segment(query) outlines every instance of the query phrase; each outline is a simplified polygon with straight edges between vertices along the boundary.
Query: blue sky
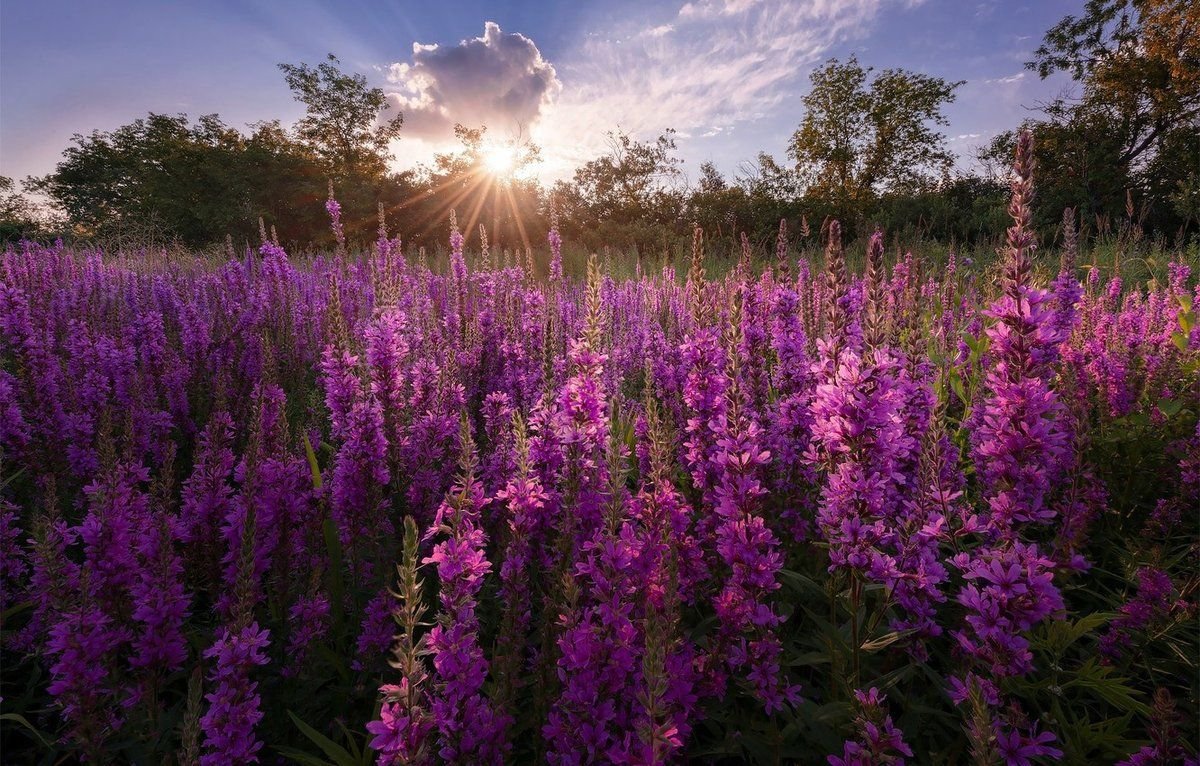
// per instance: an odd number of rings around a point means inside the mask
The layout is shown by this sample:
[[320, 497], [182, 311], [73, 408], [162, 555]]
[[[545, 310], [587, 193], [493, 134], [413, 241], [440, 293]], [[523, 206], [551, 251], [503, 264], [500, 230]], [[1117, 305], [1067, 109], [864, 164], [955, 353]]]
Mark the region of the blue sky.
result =
[[0, 174], [16, 178], [49, 172], [73, 134], [117, 127], [151, 111], [198, 115], [216, 112], [234, 127], [277, 117], [288, 125], [302, 114], [275, 66], [280, 62], [318, 62], [328, 51], [390, 93], [407, 118], [402, 138], [394, 147], [399, 166], [410, 166], [449, 146], [453, 122], [487, 123], [491, 134], [506, 137], [522, 131], [543, 146], [542, 178], [556, 178], [603, 150], [605, 131], [619, 126], [647, 139], [668, 126], [678, 130], [679, 153], [693, 178], [701, 161], [712, 160], [727, 174], [763, 149], [782, 159], [788, 138], [802, 116], [801, 100], [812, 68], [832, 56], [858, 55], [861, 62], [878, 68], [899, 67], [966, 82], [947, 111], [949, 145], [964, 157], [994, 133], [1015, 125], [1034, 107], [1070, 86], [1063, 78], [1042, 81], [1022, 67], [1046, 30], [1065, 14], [1079, 12], [1084, 0], [973, 0], [604, 0], [600, 2], [317, 2], [313, 0], [228, 2], [64, 2], [60, 0], [7, 0], [0, 5]]

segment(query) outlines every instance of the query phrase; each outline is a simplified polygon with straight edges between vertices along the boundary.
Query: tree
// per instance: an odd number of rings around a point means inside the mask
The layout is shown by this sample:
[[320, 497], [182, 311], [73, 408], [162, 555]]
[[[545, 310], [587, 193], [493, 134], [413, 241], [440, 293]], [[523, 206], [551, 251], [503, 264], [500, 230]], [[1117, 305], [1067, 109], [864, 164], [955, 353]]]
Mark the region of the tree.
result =
[[403, 122], [402, 114], [380, 123], [377, 118], [390, 107], [383, 89], [368, 87], [365, 76], [357, 73], [347, 74], [339, 70], [340, 62], [331, 52], [325, 61], [313, 67], [303, 63], [297, 65], [282, 63], [278, 65], [296, 100], [306, 104], [306, 115], [295, 126], [298, 136], [322, 158], [337, 180], [348, 181], [362, 176], [377, 177], [385, 174], [388, 157], [388, 143], [399, 135]]
[[572, 191], [558, 186], [564, 206], [575, 210], [575, 223], [580, 226], [579, 235], [608, 236], [607, 244], [645, 248], [661, 245], [670, 232], [680, 225], [685, 195], [680, 183], [682, 178], [681, 160], [672, 155], [675, 149], [674, 130], [668, 129], [652, 141], [638, 141], [622, 130], [607, 133], [608, 151], [577, 169], [574, 174]]
[[1195, 128], [1200, 109], [1200, 5], [1190, 0], [1088, 0], [1082, 17], [1067, 16], [1051, 29], [1027, 66], [1044, 78], [1063, 70], [1085, 86], [1082, 98], [1075, 104], [1061, 98], [1050, 108], [1065, 118], [1097, 109], [1109, 117], [1110, 126], [1118, 131], [1122, 151], [1112, 159], [1122, 165], [1138, 163], [1143, 157], [1151, 156], [1177, 127]]
[[868, 83], [872, 68], [861, 66], [854, 56], [843, 63], [833, 58], [811, 75], [812, 90], [803, 99], [806, 113], [789, 144], [789, 154], [809, 194], [829, 198], [845, 217], [882, 192], [911, 192], [926, 188], [949, 171], [954, 157], [943, 147], [945, 137], [930, 126], [948, 124], [941, 109], [955, 99], [955, 90], [963, 83], [896, 69], [885, 70]]
[[240, 240], [256, 240], [258, 219], [277, 226], [284, 239], [303, 242], [322, 239], [327, 233], [321, 203], [327, 182], [316, 157], [306, 147], [289, 138], [277, 122], [259, 123], [249, 137], [223, 123], [217, 115], [205, 115], [192, 124], [186, 115], [152, 114], [109, 132], [95, 131], [88, 136], [76, 135], [52, 174], [37, 180], [33, 187], [59, 203], [77, 234], [121, 242], [175, 240], [194, 247], [222, 240], [227, 233]]
[[[490, 246], [522, 249], [540, 239], [544, 232], [539, 211], [541, 190], [536, 180], [523, 175], [526, 169], [540, 161], [540, 148], [522, 134], [503, 141], [488, 139], [486, 125], [475, 129], [456, 123], [454, 131], [460, 145], [458, 151], [435, 154], [433, 166], [426, 171], [424, 182], [428, 188], [417, 215], [408, 220], [414, 236], [444, 239], [447, 216], [452, 209], [457, 212], [460, 226], [468, 238], [474, 236], [479, 223], [488, 228]], [[507, 159], [503, 167], [493, 161], [499, 155]]]
[[788, 204], [798, 201], [801, 196], [800, 181], [795, 172], [783, 166], [769, 153], [759, 151], [754, 162], [742, 162], [736, 180], [738, 185], [746, 191], [752, 198], [772, 200]]
[[[1036, 151], [1039, 164], [1057, 170], [1040, 181], [1036, 220], [1046, 225], [1057, 221], [1064, 207], [1077, 207], [1084, 221], [1111, 220], [1123, 217], [1129, 196], [1146, 213], [1145, 226], [1168, 234], [1195, 221], [1191, 196], [1200, 183], [1200, 42], [1200, 5], [1186, 0], [1088, 0], [1080, 17], [1067, 16], [1049, 30], [1027, 67], [1044, 77], [1066, 71], [1080, 84], [1080, 91], [1045, 104], [1042, 118], [1025, 123], [1037, 133]], [[1011, 151], [1015, 132], [1001, 133], [983, 153], [985, 163]]]
[[721, 192], [728, 188], [728, 183], [712, 161], [706, 161], [700, 165], [700, 177], [698, 181], [696, 191], [700, 193], [712, 194]]
[[44, 209], [18, 189], [16, 183], [10, 177], [0, 176], [0, 243], [16, 242], [25, 239], [36, 239], [48, 235], [48, 227], [58, 223]]

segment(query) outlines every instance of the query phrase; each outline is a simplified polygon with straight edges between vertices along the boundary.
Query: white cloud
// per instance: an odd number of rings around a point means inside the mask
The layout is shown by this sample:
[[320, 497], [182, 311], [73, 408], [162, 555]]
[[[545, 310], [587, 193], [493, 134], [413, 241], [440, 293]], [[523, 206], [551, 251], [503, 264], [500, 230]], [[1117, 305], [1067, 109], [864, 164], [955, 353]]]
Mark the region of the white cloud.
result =
[[542, 55], [533, 41], [521, 34], [503, 32], [496, 23], [488, 21], [481, 37], [465, 40], [454, 46], [414, 43], [411, 61], [393, 63], [387, 69], [389, 101], [404, 114], [404, 137], [435, 143], [449, 137], [455, 122], [475, 127], [482, 125], [505, 133], [534, 124], [549, 104], [553, 102], [561, 88], [555, 69]]
[[1025, 72], [1019, 72], [1015, 74], [998, 78], [986, 79], [982, 82], [989, 84], [999, 84], [1004, 85], [1016, 83], [1024, 79], [1026, 74]]
[[604, 150], [604, 131], [617, 127], [646, 139], [669, 127], [677, 129], [677, 137], [727, 135], [738, 126], [775, 115], [786, 109], [799, 115], [798, 99], [808, 88], [808, 72], [840, 42], [867, 34], [870, 23], [885, 5], [912, 7], [912, 0], [692, 0], [682, 5], [668, 24], [642, 23], [629, 29], [590, 29], [570, 60], [555, 63], [564, 85], [559, 101], [547, 108], [531, 135], [542, 147], [543, 177], [558, 178]]

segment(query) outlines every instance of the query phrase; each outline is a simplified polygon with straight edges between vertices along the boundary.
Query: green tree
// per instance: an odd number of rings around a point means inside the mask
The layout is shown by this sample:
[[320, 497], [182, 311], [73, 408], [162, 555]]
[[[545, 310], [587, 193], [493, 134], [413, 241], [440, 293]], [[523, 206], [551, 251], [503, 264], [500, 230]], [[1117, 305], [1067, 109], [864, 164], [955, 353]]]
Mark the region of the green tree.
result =
[[[1200, 180], [1200, 4], [1183, 0], [1088, 0], [1081, 16], [1067, 16], [1049, 30], [1027, 67], [1044, 77], [1065, 71], [1080, 85], [1079, 91], [1055, 100], [1044, 108], [1042, 117], [1025, 123], [1035, 131], [1038, 162], [1056, 170], [1039, 181], [1038, 220], [1045, 225], [1057, 221], [1064, 207], [1077, 207], [1085, 223], [1123, 218], [1130, 197], [1150, 228], [1169, 233], [1196, 220], [1188, 201], [1190, 192]], [[1015, 132], [1001, 133], [981, 155], [986, 164], [1010, 153]]]
[[192, 124], [186, 115], [151, 114], [114, 130], [75, 136], [54, 171], [34, 184], [62, 208], [76, 235], [112, 241], [155, 243], [172, 239], [194, 247], [222, 240], [227, 233], [239, 240], [256, 240], [258, 219], [279, 227], [280, 236], [292, 243], [323, 239], [327, 233], [320, 202], [325, 193], [326, 177], [315, 156], [304, 146], [289, 138], [277, 122], [259, 123], [248, 137], [223, 123], [216, 115], [205, 115]]
[[391, 107], [382, 89], [369, 87], [364, 75], [356, 73], [348, 74], [341, 71], [339, 61], [331, 52], [326, 60], [314, 67], [301, 63], [297, 65], [284, 63], [278, 65], [296, 99], [306, 106], [306, 115], [295, 126], [296, 134], [315, 151], [338, 181], [356, 180], [363, 176], [378, 177], [384, 175], [389, 157], [388, 143], [399, 136], [403, 121], [402, 113], [381, 122], [382, 113]]
[[23, 192], [11, 178], [0, 175], [0, 243], [16, 242], [25, 239], [37, 239], [46, 235], [56, 222], [49, 218], [44, 211]]
[[868, 83], [872, 70], [853, 57], [844, 63], [833, 58], [811, 75], [812, 88], [803, 100], [805, 115], [789, 144], [788, 152], [809, 195], [822, 197], [832, 201], [843, 217], [850, 217], [881, 192], [908, 192], [920, 190], [946, 175], [953, 163], [953, 157], [944, 147], [945, 137], [931, 126], [948, 124], [941, 109], [955, 99], [955, 90], [963, 83], [896, 69], [885, 70]]
[[606, 244], [643, 249], [663, 246], [681, 226], [686, 196], [682, 184], [681, 160], [673, 155], [676, 146], [673, 130], [668, 129], [652, 141], [638, 141], [622, 130], [607, 133], [608, 151], [577, 169], [570, 184], [558, 184], [554, 195], [577, 229], [574, 233], [590, 245]]

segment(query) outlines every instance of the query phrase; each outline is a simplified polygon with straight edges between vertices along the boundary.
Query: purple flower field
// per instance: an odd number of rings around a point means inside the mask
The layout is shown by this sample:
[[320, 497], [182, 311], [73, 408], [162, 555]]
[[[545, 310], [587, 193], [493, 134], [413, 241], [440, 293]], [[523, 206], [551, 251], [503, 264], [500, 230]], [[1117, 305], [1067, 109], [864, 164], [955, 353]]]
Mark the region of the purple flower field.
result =
[[993, 271], [955, 263], [936, 269], [873, 236], [860, 271], [849, 267], [836, 220], [823, 226], [824, 259], [796, 258], [782, 229], [777, 257], [765, 267], [749, 247], [725, 276], [711, 278], [699, 229], [689, 264], [618, 281], [593, 257], [586, 280], [564, 275], [560, 233], [551, 229], [549, 278], [484, 250], [469, 269], [463, 234], [451, 228], [449, 269], [431, 269], [382, 228], [369, 253], [348, 251], [336, 201], [327, 206], [339, 247], [327, 256], [292, 258], [272, 240], [228, 263], [28, 244], [0, 253], [0, 741], [4, 763], [273, 764], [725, 763], [904, 764], [1196, 764], [1200, 729], [1200, 330], [1197, 273], [1181, 252], [1166, 280], [1134, 283], [1084, 260], [1069, 236], [1060, 251], [1040, 250], [1029, 216], [1036, 178], [1028, 132], [1018, 141], [1006, 244]]

